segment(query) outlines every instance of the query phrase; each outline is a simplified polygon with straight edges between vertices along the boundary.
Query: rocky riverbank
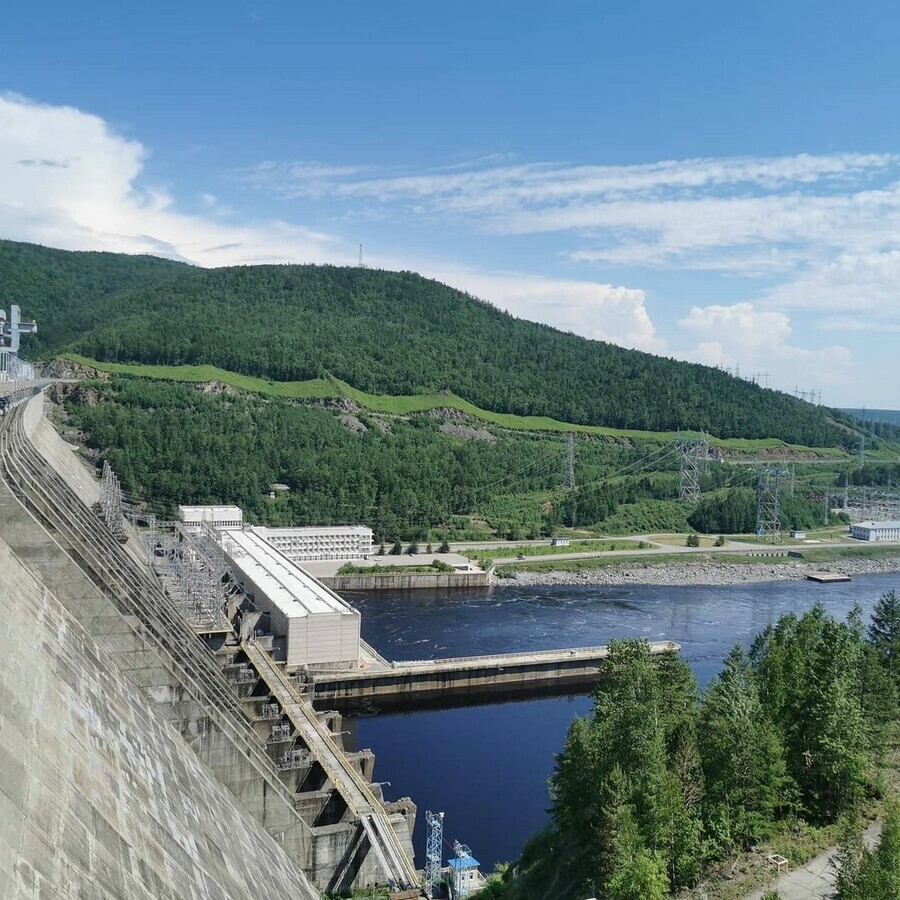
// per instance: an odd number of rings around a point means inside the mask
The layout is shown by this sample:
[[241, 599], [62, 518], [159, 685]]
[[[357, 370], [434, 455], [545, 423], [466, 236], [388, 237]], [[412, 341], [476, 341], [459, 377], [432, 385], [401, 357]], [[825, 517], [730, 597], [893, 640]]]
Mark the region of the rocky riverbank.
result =
[[777, 563], [767, 560], [744, 563], [705, 561], [654, 564], [650, 562], [636, 564], [632, 562], [581, 570], [542, 572], [517, 571], [512, 579], [498, 579], [497, 584], [512, 583], [524, 585], [612, 585], [631, 584], [654, 585], [711, 585], [720, 586], [753, 582], [799, 580], [811, 573], [824, 571], [853, 575], [900, 571], [900, 553], [894, 556], [872, 559], [845, 559], [820, 563], [796, 561]]

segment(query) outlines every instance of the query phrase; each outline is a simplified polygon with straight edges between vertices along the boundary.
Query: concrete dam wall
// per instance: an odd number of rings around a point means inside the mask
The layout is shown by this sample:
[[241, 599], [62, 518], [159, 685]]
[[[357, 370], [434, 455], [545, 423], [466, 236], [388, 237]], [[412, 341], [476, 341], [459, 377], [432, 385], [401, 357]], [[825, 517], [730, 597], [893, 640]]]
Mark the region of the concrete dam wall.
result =
[[5, 900], [89, 897], [137, 900], [216, 900], [220, 898], [290, 900], [319, 897], [300, 870], [287, 857], [278, 843], [256, 824], [229, 791], [214, 778], [190, 748], [153, 708], [57, 599], [0, 540], [0, 651], [4, 664], [0, 687], [0, 896]]
[[[0, 898], [200, 898], [289, 897], [310, 900], [322, 891], [385, 882], [383, 859], [370, 848], [387, 834], [410, 857], [414, 804], [373, 805], [364, 820], [345, 803], [346, 785], [333, 782], [316, 758], [286, 767], [278, 754], [303, 735], [292, 735], [287, 745], [271, 742], [272, 720], [259, 720], [252, 705], [243, 704], [228, 673], [231, 655], [213, 653], [184, 621], [151, 576], [142, 547], [133, 532], [125, 545], [118, 543], [90, 507], [97, 487], [91, 476], [42, 415], [42, 396], [0, 417], [0, 592], [2, 602], [0, 700]], [[371, 778], [371, 753], [344, 754], [332, 746], [333, 753]]]

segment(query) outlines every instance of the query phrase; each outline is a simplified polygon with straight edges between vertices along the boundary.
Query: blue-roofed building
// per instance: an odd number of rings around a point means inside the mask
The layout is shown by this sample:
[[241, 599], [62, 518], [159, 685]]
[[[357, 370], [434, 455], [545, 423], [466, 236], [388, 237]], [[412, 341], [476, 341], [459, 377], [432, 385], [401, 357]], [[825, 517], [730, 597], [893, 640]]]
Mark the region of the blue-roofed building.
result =
[[451, 897], [455, 900], [461, 900], [477, 892], [484, 886], [485, 878], [480, 872], [480, 863], [471, 854], [468, 848], [464, 845], [455, 844], [454, 849], [457, 856], [448, 860]]

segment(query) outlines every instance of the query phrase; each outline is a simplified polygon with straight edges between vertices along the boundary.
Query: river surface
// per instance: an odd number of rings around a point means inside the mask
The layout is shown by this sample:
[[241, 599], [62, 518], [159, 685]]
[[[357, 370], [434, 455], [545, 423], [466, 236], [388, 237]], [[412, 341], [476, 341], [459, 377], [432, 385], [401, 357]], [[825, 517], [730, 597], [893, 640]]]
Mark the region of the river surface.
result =
[[[900, 573], [857, 576], [851, 583], [823, 585], [805, 581], [760, 583], [722, 587], [590, 586], [499, 586], [479, 592], [346, 593], [346, 598], [361, 611], [363, 637], [389, 659], [420, 659], [601, 645], [615, 638], [639, 637], [677, 640], [702, 685], [715, 675], [734, 643], [748, 644], [762, 627], [787, 612], [802, 613], [819, 600], [833, 616], [843, 619], [857, 601], [867, 617], [881, 593], [900, 586]], [[424, 865], [425, 810], [445, 811], [445, 840], [467, 843], [488, 873], [496, 862], [517, 858], [527, 838], [547, 823], [548, 779], [573, 717], [590, 711], [589, 696], [530, 699], [470, 707], [403, 712], [343, 720], [349, 747], [370, 748], [376, 753], [375, 780], [392, 783], [384, 788], [387, 800], [410, 795], [419, 807], [414, 838], [417, 864]]]

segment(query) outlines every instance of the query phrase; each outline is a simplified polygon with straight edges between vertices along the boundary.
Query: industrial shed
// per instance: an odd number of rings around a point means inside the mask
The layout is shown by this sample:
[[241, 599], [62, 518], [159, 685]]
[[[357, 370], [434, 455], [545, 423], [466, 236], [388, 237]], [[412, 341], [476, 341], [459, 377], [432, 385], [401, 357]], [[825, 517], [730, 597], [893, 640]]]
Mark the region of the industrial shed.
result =
[[851, 524], [851, 536], [856, 539], [875, 542], [882, 541], [900, 541], [900, 521], [868, 521]]
[[189, 529], [198, 531], [205, 525], [209, 525], [215, 529], [222, 529], [241, 528], [243, 524], [243, 512], [239, 507], [235, 506], [200, 505], [196, 506], [180, 505], [178, 509], [179, 520]]
[[247, 530], [230, 530], [222, 533], [222, 549], [237, 578], [248, 593], [252, 594], [256, 608], [270, 612], [273, 633], [286, 639], [287, 668], [296, 668], [304, 665], [355, 668], [359, 664], [360, 614], [334, 593], [273, 547], [259, 535]]

